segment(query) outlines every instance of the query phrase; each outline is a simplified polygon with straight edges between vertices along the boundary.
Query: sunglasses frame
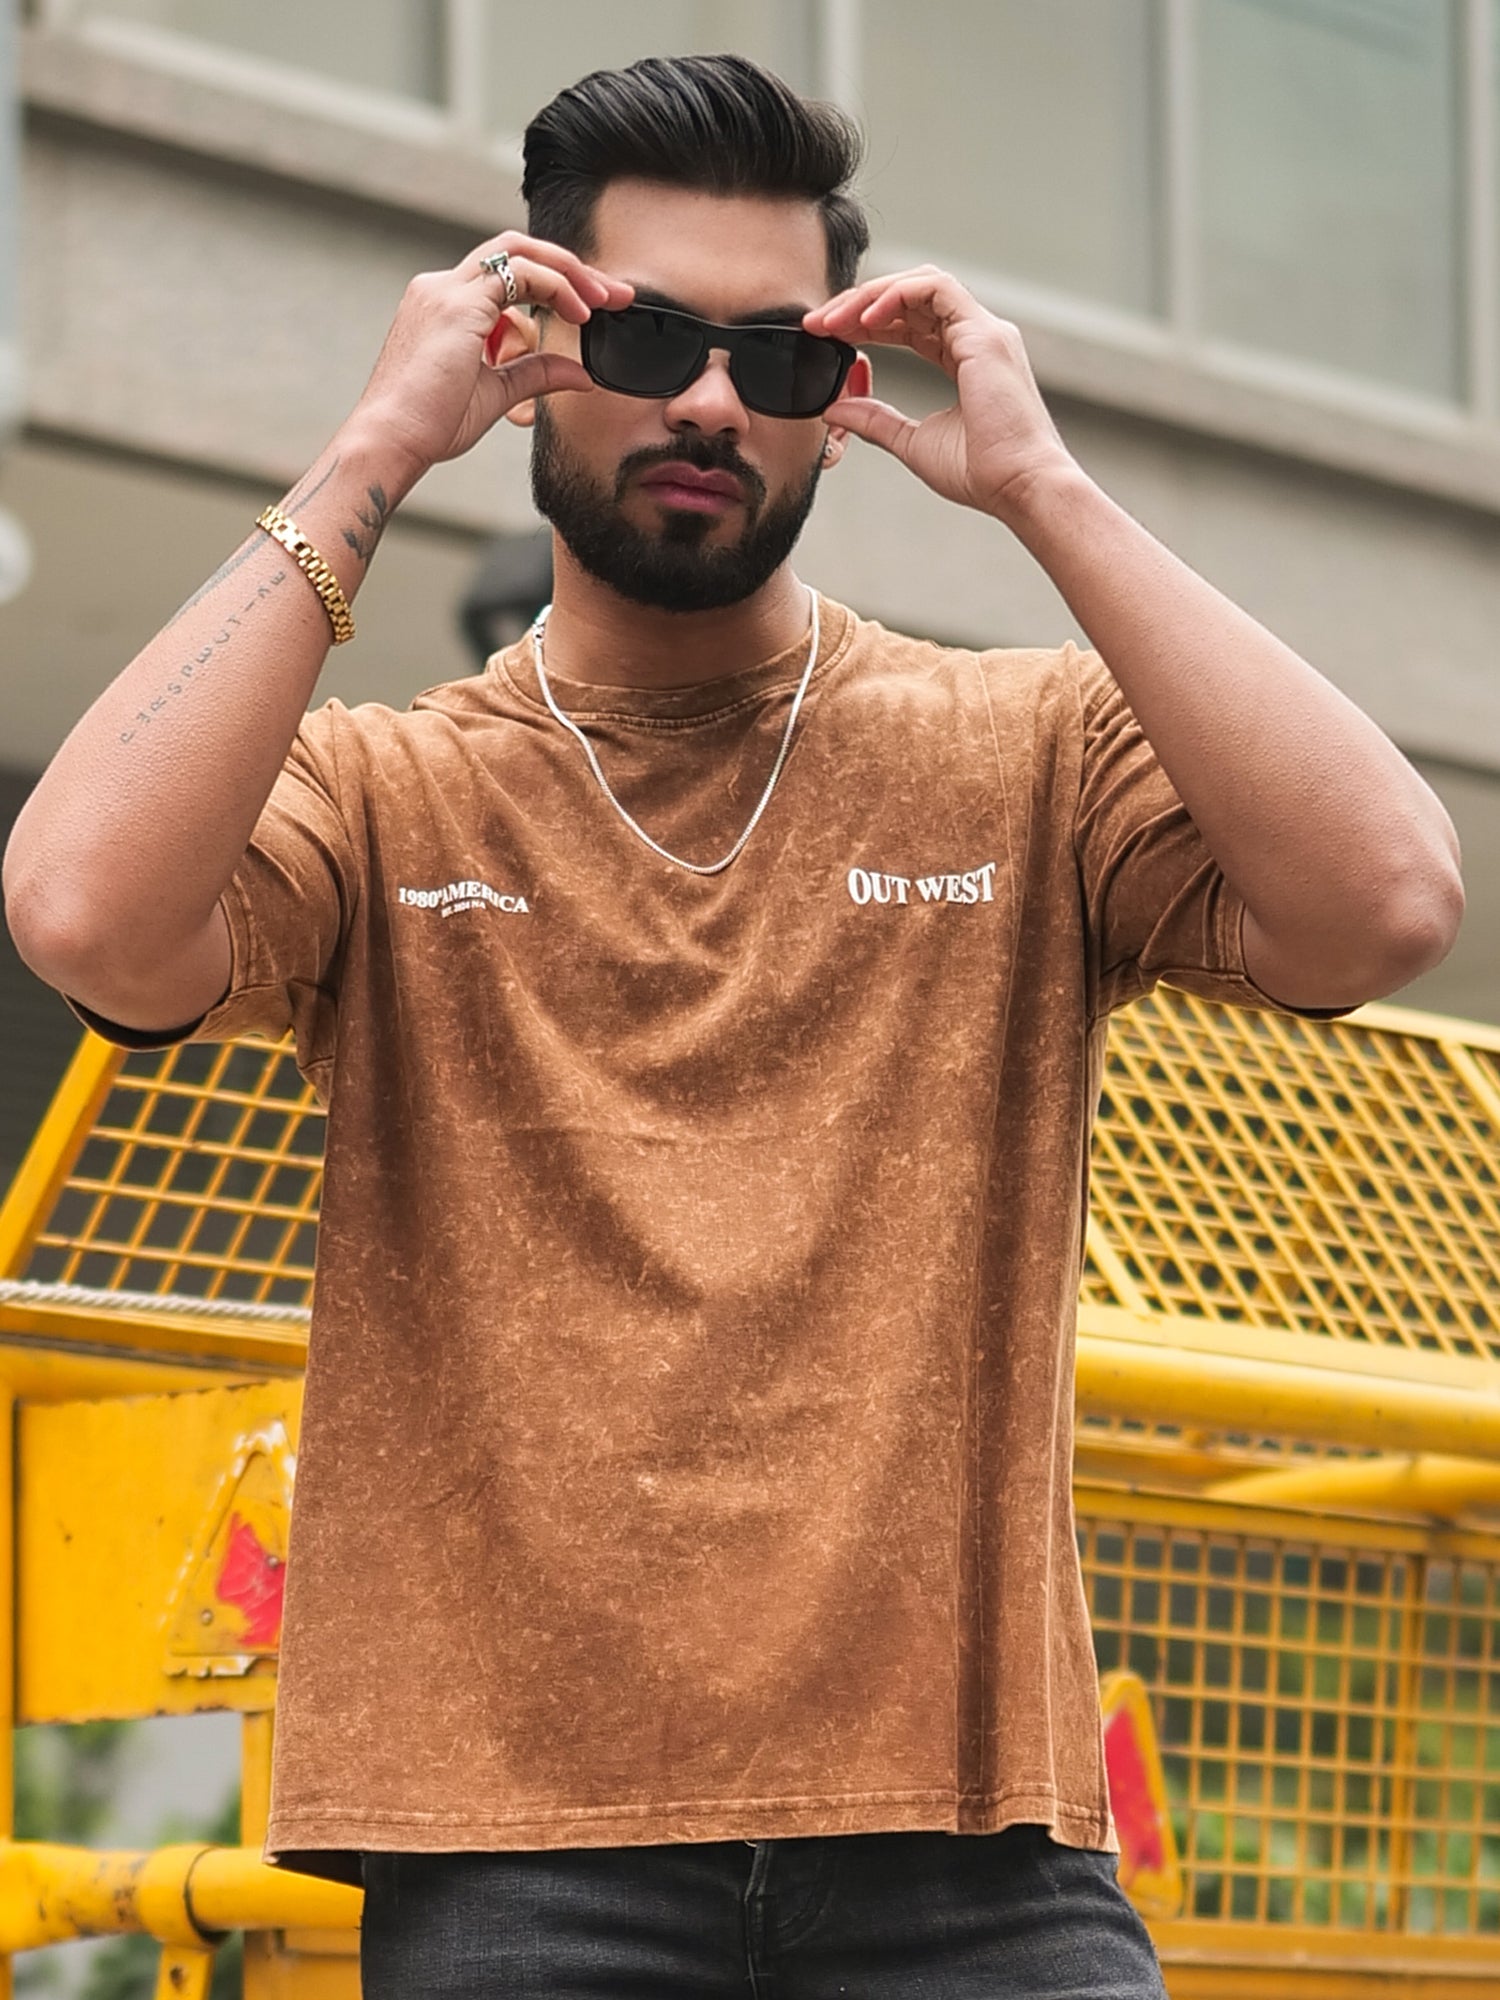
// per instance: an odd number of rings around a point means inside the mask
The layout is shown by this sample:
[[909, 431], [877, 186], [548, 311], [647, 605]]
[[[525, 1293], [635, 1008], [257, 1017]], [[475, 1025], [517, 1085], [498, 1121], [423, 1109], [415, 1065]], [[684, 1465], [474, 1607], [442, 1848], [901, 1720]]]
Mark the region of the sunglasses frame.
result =
[[[581, 362], [595, 383], [611, 392], [652, 400], [667, 400], [681, 393], [702, 374], [715, 348], [728, 352], [730, 378], [740, 399], [754, 413], [790, 421], [804, 421], [819, 415], [837, 399], [857, 358], [857, 349], [838, 337], [812, 334], [800, 327], [783, 322], [721, 325], [680, 310], [648, 303], [633, 304], [611, 311], [597, 308], [580, 329]], [[696, 331], [701, 341], [699, 354], [681, 380], [666, 389], [630, 389], [604, 379], [597, 371], [591, 355], [592, 335], [600, 322], [617, 320], [638, 312], [677, 322]], [[835, 349], [841, 365], [829, 396], [812, 410], [792, 412], [770, 409], [748, 396], [739, 373], [739, 352], [749, 335], [771, 332], [793, 336]]]

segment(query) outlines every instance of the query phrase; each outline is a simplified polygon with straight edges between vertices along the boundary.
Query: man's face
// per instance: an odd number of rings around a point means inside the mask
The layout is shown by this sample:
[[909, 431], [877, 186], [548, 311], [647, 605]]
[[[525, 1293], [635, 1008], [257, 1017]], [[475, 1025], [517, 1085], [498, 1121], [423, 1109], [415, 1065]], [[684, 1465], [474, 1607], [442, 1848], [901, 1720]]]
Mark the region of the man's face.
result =
[[[788, 557], [813, 501], [828, 432], [820, 417], [790, 421], [748, 412], [729, 378], [727, 354], [715, 350], [701, 375], [675, 397], [647, 400], [602, 390], [538, 401], [531, 476], [534, 501], [582, 568], [633, 602], [684, 612], [736, 604], [760, 588]], [[812, 202], [747, 195], [717, 195], [624, 179], [606, 186], [597, 203], [591, 264], [634, 285], [638, 301], [675, 307], [723, 325], [741, 321], [800, 321], [801, 314], [828, 296], [825, 235], [818, 210]], [[579, 330], [548, 314], [542, 344], [577, 355]]]

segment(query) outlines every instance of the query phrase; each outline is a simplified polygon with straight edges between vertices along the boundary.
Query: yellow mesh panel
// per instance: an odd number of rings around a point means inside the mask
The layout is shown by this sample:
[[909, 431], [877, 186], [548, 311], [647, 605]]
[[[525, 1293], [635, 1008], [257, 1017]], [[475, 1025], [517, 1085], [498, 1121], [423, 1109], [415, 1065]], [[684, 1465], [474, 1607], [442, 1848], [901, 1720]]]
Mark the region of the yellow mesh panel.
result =
[[253, 1304], [305, 1306], [310, 1298], [322, 1168], [324, 1117], [286, 1048], [249, 1041], [225, 1044], [187, 1044], [169, 1051], [128, 1054], [44, 1231], [38, 1236], [25, 1276], [35, 1282]]
[[[1500, 1360], [1500, 1119], [1500, 1077], [1488, 1052], [1464, 1049], [1465, 1067], [1433, 1036], [1227, 1009], [1161, 988], [1112, 1023], [1107, 1079], [1096, 1132], [1091, 1186], [1094, 1217], [1148, 1311], [1235, 1321]], [[1091, 1258], [1081, 1294], [1090, 1303], [1130, 1305]], [[1492, 1082], [1487, 1101], [1471, 1081], [1470, 1069]]]
[[[1082, 1302], [1170, 1316], [1226, 1320], [1500, 1360], [1500, 1062], [1492, 1049], [1362, 1022], [1316, 1023], [1225, 1008], [1162, 988], [1115, 1018], [1093, 1155], [1091, 1246], [1079, 1288]], [[250, 1302], [305, 1304], [310, 1292], [324, 1119], [287, 1048], [250, 1041], [130, 1055], [22, 1275], [34, 1281]]]
[[1185, 1916], [1435, 1935], [1500, 1935], [1500, 1562], [1433, 1557], [1418, 1547], [1350, 1547], [1331, 1537], [1287, 1538], [1161, 1522], [1083, 1517], [1080, 1543], [1101, 1671], [1123, 1665], [1139, 1673], [1154, 1696], [1165, 1769], [1188, 1883]]

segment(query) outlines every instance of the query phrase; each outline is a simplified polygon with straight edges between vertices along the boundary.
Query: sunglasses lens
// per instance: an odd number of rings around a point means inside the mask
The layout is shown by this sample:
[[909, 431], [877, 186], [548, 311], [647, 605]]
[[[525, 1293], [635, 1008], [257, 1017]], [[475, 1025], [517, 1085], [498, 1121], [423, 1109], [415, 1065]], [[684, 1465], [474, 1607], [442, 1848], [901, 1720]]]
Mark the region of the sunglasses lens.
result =
[[792, 417], [808, 416], [821, 412], [834, 397], [846, 368], [841, 348], [831, 341], [793, 328], [749, 328], [742, 336], [734, 357], [733, 374], [745, 403], [762, 413]]
[[582, 328], [581, 352], [584, 365], [595, 381], [609, 390], [642, 397], [669, 397], [682, 391], [701, 371], [709, 350], [709, 335], [731, 341], [731, 376], [747, 407], [760, 413], [793, 418], [807, 417], [822, 411], [839, 391], [853, 353], [840, 343], [790, 327], [775, 326], [715, 329], [675, 310], [635, 304], [614, 312], [596, 310]]
[[650, 397], [672, 395], [687, 385], [703, 356], [704, 344], [691, 323], [676, 315], [641, 306], [631, 306], [615, 312], [595, 311], [583, 328], [582, 353], [586, 369], [602, 386], [623, 393]]

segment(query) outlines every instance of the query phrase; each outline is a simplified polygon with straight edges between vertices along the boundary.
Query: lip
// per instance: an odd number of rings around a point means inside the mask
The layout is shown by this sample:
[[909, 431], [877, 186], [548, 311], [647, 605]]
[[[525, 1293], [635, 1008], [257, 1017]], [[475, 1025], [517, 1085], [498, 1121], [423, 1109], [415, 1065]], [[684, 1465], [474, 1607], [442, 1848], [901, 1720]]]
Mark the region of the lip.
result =
[[642, 480], [641, 484], [664, 504], [682, 508], [711, 510], [743, 499], [741, 482], [726, 471], [702, 471], [683, 462], [671, 462], [653, 468]]

